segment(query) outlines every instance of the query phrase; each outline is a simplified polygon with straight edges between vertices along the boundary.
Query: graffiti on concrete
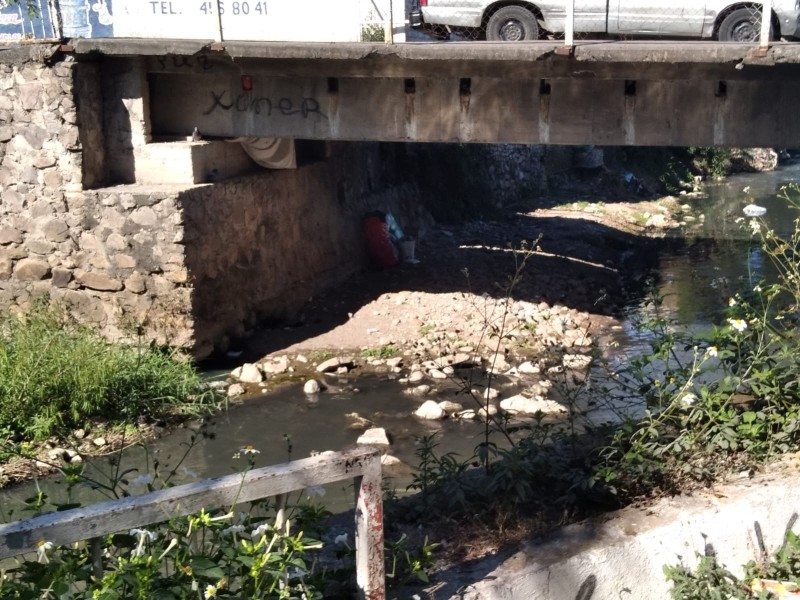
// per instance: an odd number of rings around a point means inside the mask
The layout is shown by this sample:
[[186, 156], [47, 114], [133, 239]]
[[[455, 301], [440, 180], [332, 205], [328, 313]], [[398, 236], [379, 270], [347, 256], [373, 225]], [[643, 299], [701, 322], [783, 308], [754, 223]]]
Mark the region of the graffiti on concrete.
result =
[[318, 100], [312, 97], [305, 97], [299, 100], [286, 97], [279, 97], [257, 96], [250, 92], [245, 92], [229, 97], [227, 91], [211, 91], [211, 104], [202, 114], [209, 115], [218, 111], [231, 111], [269, 116], [278, 115], [286, 117], [298, 115], [304, 119], [317, 115], [323, 118], [328, 118], [322, 111]]

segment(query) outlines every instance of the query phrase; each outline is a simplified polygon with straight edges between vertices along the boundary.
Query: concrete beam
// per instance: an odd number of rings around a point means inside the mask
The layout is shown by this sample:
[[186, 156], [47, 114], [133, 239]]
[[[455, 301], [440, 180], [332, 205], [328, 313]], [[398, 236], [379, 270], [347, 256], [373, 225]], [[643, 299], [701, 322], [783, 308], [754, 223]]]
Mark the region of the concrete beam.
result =
[[203, 41], [77, 39], [75, 50], [83, 60], [102, 53], [111, 63], [128, 56], [140, 56], [149, 79], [153, 132], [155, 136], [189, 135], [196, 126], [205, 137], [272, 136], [327, 140], [632, 145], [650, 146], [693, 145], [795, 147], [800, 136], [800, 122], [790, 109], [800, 91], [800, 44], [775, 44], [763, 58], [753, 54], [753, 45], [704, 42], [582, 42], [572, 55], [555, 54], [560, 44], [553, 42], [515, 44], [493, 43], [371, 44], [288, 44], [233, 42], [212, 45]]
[[800, 96], [800, 80], [759, 82], [739, 81], [669, 81], [593, 79], [512, 80], [497, 77], [400, 79], [396, 78], [251, 78], [252, 91], [243, 91], [240, 76], [150, 74], [153, 132], [159, 135], [177, 135], [198, 128], [204, 137], [270, 136], [318, 139], [485, 143], [633, 145], [638, 146], [794, 146], [800, 137], [800, 118], [795, 112], [778, 109]]

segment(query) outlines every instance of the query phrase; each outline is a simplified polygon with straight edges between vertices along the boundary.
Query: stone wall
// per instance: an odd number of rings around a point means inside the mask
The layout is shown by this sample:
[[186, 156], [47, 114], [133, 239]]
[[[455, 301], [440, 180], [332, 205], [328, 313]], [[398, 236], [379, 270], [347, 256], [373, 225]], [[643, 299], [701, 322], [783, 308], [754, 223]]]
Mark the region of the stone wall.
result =
[[204, 326], [197, 343], [206, 346], [213, 341], [224, 344], [227, 335], [240, 336], [258, 320], [291, 318], [321, 289], [343, 283], [348, 276], [367, 266], [361, 224], [363, 215], [370, 210], [392, 211], [403, 228], [420, 232], [431, 222], [419, 203], [419, 191], [414, 184], [404, 183], [392, 165], [396, 163], [393, 154], [402, 148], [389, 145], [336, 143], [332, 145], [330, 159], [292, 171], [276, 171], [196, 188], [181, 195], [180, 207], [185, 219], [186, 266], [194, 289], [194, 318]]
[[126, 78], [120, 65], [77, 62], [38, 48], [3, 53], [0, 68], [0, 275], [0, 307], [27, 309], [36, 296], [49, 295], [82, 321], [99, 327], [110, 339], [131, 338], [138, 334], [163, 344], [191, 349], [201, 357], [261, 319], [290, 317], [317, 290], [336, 283], [365, 265], [360, 218], [369, 209], [392, 210], [403, 225], [419, 230], [429, 222], [414, 185], [404, 183], [396, 155], [402, 147], [383, 144], [329, 144], [326, 158], [289, 171], [266, 171], [209, 185], [107, 185], [130, 179], [132, 150], [148, 141], [147, 110], [139, 95], [147, 88], [141, 77]]
[[96, 326], [113, 340], [137, 337], [192, 350], [199, 358], [243, 334], [260, 320], [292, 318], [317, 291], [338, 284], [367, 265], [361, 228], [363, 215], [370, 210], [391, 211], [408, 234], [422, 238], [433, 220], [424, 208], [448, 204], [467, 217], [480, 207], [535, 194], [545, 186], [542, 147], [462, 147], [377, 143], [317, 142], [311, 159], [295, 170], [269, 171], [198, 185], [137, 184], [137, 152], [152, 148], [145, 62], [135, 59], [104, 59], [77, 62], [50, 46], [31, 46], [0, 53], [0, 267], [0, 307], [28, 309], [33, 298], [47, 294], [82, 321]]

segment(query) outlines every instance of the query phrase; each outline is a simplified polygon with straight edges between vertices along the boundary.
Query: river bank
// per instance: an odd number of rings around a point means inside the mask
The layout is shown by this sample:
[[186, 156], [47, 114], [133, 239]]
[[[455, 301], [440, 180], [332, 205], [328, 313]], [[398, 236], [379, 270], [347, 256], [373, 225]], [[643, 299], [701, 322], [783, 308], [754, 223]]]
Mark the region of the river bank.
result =
[[[229, 371], [247, 362], [258, 365], [259, 376], [240, 387], [233, 376], [213, 382], [235, 404], [291, 381], [319, 380], [326, 394], [339, 392], [343, 383], [322, 374], [316, 368], [331, 357], [347, 358], [340, 370], [352, 377], [376, 375], [397, 380], [418, 406], [429, 400], [449, 401], [458, 388], [451, 368], [494, 365], [494, 389], [502, 388], [492, 405], [521, 393], [539, 409], [549, 390], [547, 370], [561, 371], [565, 363], [577, 371], [585, 371], [593, 344], [618, 326], [616, 313], [627, 301], [630, 285], [640, 278], [667, 234], [680, 232], [681, 207], [674, 198], [634, 203], [592, 204], [585, 202], [562, 205], [552, 199], [550, 208], [516, 206], [496, 220], [433, 228], [417, 245], [418, 264], [402, 264], [393, 269], [362, 273], [346, 284], [310, 300], [300, 320], [289, 326], [255, 332], [228, 361]], [[110, 428], [102, 421], [90, 421], [67, 437], [26, 447], [27, 458], [13, 458], [0, 467], [0, 479], [4, 486], [37, 478], [90, 457], [99, 458], [115, 454], [123, 448], [161, 437], [176, 426], [142, 420], [122, 430]], [[353, 414], [350, 425], [355, 430], [382, 426], [373, 414]], [[479, 408], [463, 398], [443, 412], [433, 411], [435, 419]], [[523, 256], [526, 243], [530, 254], [512, 289], [503, 291]], [[471, 380], [483, 392], [485, 380]], [[496, 336], [502, 326], [502, 341]]]
[[[531, 374], [560, 371], [574, 363], [580, 371], [588, 368], [592, 351], [613, 343], [613, 331], [619, 327], [620, 310], [636, 292], [657, 260], [658, 248], [680, 238], [691, 208], [674, 197], [634, 202], [594, 203], [583, 201], [544, 208], [518, 206], [498, 220], [471, 222], [459, 227], [438, 227], [417, 243], [417, 263], [363, 274], [311, 301], [295, 326], [257, 332], [241, 350], [251, 358], [232, 373], [245, 383], [233, 391], [254, 394], [290, 379], [318, 379], [325, 391], [324, 370], [346, 374], [389, 374], [409, 386], [409, 395], [430, 396], [454, 374], [449, 367], [477, 366], [496, 373]], [[317, 367], [332, 357], [342, 359], [330, 369]]]

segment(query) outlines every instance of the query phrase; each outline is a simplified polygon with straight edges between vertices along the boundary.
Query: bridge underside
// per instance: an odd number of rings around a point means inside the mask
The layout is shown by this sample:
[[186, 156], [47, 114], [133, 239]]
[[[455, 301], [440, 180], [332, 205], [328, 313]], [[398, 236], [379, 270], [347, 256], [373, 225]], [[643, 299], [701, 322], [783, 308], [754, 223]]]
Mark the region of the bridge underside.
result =
[[326, 140], [624, 145], [639, 146], [759, 146], [796, 147], [800, 138], [800, 111], [795, 109], [800, 93], [800, 44], [776, 44], [765, 56], [754, 55], [752, 46], [705, 43], [596, 43], [577, 47], [569, 54], [559, 54], [556, 44], [445, 44], [390, 46], [285, 45], [228, 43], [223, 48], [196, 42], [161, 43], [129, 40], [82, 40], [75, 46], [80, 56], [102, 53], [112, 60], [130, 60], [146, 79], [153, 136], [189, 135], [196, 127], [205, 137], [271, 136]]

